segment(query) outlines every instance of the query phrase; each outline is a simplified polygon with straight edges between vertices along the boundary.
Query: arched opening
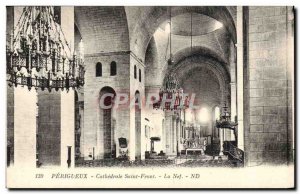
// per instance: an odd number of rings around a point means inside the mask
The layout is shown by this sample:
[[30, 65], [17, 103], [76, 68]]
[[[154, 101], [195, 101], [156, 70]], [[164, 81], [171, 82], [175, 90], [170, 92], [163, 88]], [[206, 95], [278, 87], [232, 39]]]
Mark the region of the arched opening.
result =
[[[205, 56], [207, 53], [193, 53], [192, 51], [191, 55], [185, 54], [180, 57], [175, 56], [176, 62], [169, 71], [175, 72], [179, 82], [183, 89], [184, 93], [189, 94], [190, 98], [194, 93], [193, 105], [198, 107], [195, 109], [187, 108], [184, 117], [185, 127], [182, 133], [178, 133], [178, 123], [173, 121], [172, 126], [169, 128], [174, 129], [170, 134], [171, 138], [170, 143], [170, 148], [173, 154], [176, 149], [181, 153], [186, 154], [186, 150], [192, 148], [202, 145], [205, 139], [207, 144], [205, 154], [210, 155], [219, 149], [220, 144], [216, 136], [217, 132], [215, 128], [215, 113], [214, 109], [216, 105], [221, 105], [224, 100], [230, 101], [230, 97], [227, 99], [229, 92], [229, 87], [228, 89], [230, 77], [227, 71], [226, 64], [220, 60], [218, 60], [209, 56]], [[176, 145], [176, 139], [178, 143]]]
[[101, 77], [102, 75], [102, 65], [99, 61], [96, 65], [96, 77]]
[[[150, 27], [147, 35], [143, 34], [143, 38], [140, 42], [144, 47], [138, 47], [137, 55], [141, 54], [142, 59], [144, 55], [146, 65], [145, 70], [145, 85], [155, 91], [157, 85], [162, 85], [164, 79], [168, 73], [173, 72], [176, 76], [184, 92], [190, 96], [194, 94], [194, 105], [198, 107], [197, 110], [190, 111], [189, 115], [176, 119], [165, 115], [166, 123], [167, 140], [166, 149], [167, 154], [172, 155], [186, 147], [193, 147], [190, 140], [193, 139], [196, 143], [199, 137], [201, 143], [204, 138], [211, 144], [214, 132], [213, 117], [213, 107], [217, 104], [221, 104], [227, 97], [230, 80], [230, 69], [231, 61], [228, 53], [229, 49], [229, 42], [233, 41], [235, 30], [230, 20], [222, 16], [228, 15], [226, 9], [214, 7], [215, 11], [222, 12], [214, 17], [206, 7], [197, 8], [189, 7], [182, 8], [174, 7], [166, 7], [164, 8], [152, 8], [160, 12], [159, 16], [153, 17], [155, 24]], [[172, 57], [172, 65], [168, 65], [168, 60]], [[180, 123], [183, 123], [183, 128]], [[223, 43], [221, 46], [219, 42]]]
[[103, 87], [100, 92], [100, 133], [103, 134], [103, 154], [104, 158], [115, 158], [116, 154], [116, 143], [114, 138], [115, 128], [115, 123], [116, 119], [113, 116], [113, 101], [116, 94], [113, 88], [109, 87]]
[[207, 105], [205, 105], [197, 111], [197, 122], [199, 123], [200, 127], [200, 137], [205, 137], [212, 136], [212, 128], [211, 123], [212, 119], [210, 115], [210, 111], [208, 110]]
[[136, 91], [135, 96], [135, 158], [138, 160], [142, 159], [141, 158], [141, 116], [140, 95], [139, 91]]
[[111, 76], [115, 76], [117, 73], [117, 65], [115, 61], [112, 61], [110, 65], [110, 74]]
[[134, 79], [138, 78], [137, 77], [137, 68], [135, 64], [134, 66]]
[[199, 108], [195, 109], [192, 113], [195, 119], [194, 123], [200, 126], [200, 137], [212, 136], [214, 132], [213, 126], [213, 122], [212, 111], [214, 105], [221, 103], [222, 99], [222, 95], [221, 84], [218, 79], [218, 78], [209, 68], [204, 66], [205, 67], [201, 67], [191, 68], [191, 70], [186, 72], [185, 76], [181, 77], [182, 81], [183, 90], [191, 96], [193, 94], [195, 95], [194, 104], [195, 106], [199, 106]]
[[[132, 47], [137, 55], [143, 58], [149, 42], [156, 30], [162, 25], [165, 30], [165, 26], [164, 23], [169, 20], [170, 15], [174, 18], [172, 22], [176, 19], [175, 16], [183, 15], [188, 18], [191, 12], [195, 15], [200, 15], [206, 18], [217, 20], [219, 25], [209, 26], [209, 29], [214, 28], [214, 26], [220, 26], [221, 23], [225, 31], [227, 31], [230, 38], [236, 43], [236, 31], [234, 22], [233, 18], [229, 12], [225, 7], [218, 6], [212, 7], [200, 6], [202, 7], [192, 6], [176, 6], [171, 7], [165, 6], [162, 7], [156, 6], [150, 8], [141, 15], [142, 19], [135, 23], [128, 26], [131, 28], [131, 34], [135, 35], [131, 39], [131, 43]], [[195, 32], [203, 31], [203, 27], [207, 20], [201, 19], [202, 23], [199, 25], [194, 25]], [[189, 25], [190, 22], [185, 22], [184, 25], [181, 25], [180, 32], [183, 29], [187, 30], [190, 27], [183, 27]], [[137, 33], [143, 26], [147, 26], [147, 32], [143, 33]], [[141, 42], [142, 47], [135, 47], [132, 45], [136, 45], [136, 40]], [[126, 8], [129, 13], [131, 8]], [[196, 26], [201, 26], [198, 30]], [[206, 28], [204, 30], [208, 31]]]
[[139, 68], [139, 82], [141, 82], [142, 78], [141, 68], [140, 70]]
[[208, 122], [210, 118], [209, 117], [209, 113], [207, 109], [208, 108], [203, 107], [205, 108], [201, 108], [199, 114], [199, 121], [202, 123], [207, 123]]

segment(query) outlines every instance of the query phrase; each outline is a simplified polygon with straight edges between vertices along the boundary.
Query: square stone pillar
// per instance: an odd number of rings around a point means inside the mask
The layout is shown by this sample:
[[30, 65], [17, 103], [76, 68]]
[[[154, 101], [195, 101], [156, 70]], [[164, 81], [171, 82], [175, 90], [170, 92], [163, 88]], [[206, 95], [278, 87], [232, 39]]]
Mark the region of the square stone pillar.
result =
[[[68, 167], [67, 161], [69, 156], [71, 160], [70, 167], [74, 167], [75, 153], [75, 100], [74, 91], [75, 90], [71, 89], [67, 92], [66, 90], [62, 91], [60, 96], [61, 104], [61, 118], [60, 122], [61, 126], [61, 167]], [[70, 56], [72, 56], [74, 51], [74, 37], [75, 39], [74, 30], [74, 6], [61, 6], [61, 27], [67, 41], [69, 45], [71, 51]]]
[[244, 124], [243, 120], [244, 114], [244, 105], [243, 100], [244, 102], [243, 94], [244, 86], [243, 81], [244, 79], [243, 74], [244, 76], [243, 67], [243, 17], [243, 9], [240, 5], [237, 8], [237, 46], [236, 44], [237, 50], [237, 108], [238, 128], [238, 148], [244, 150]]
[[[39, 120], [38, 135], [39, 147], [39, 160], [42, 164], [42, 166], [60, 166], [65, 168], [74, 167], [75, 153], [75, 106], [74, 91], [71, 87], [68, 92], [64, 89], [63, 91], [55, 91], [53, 88], [51, 92], [47, 90], [38, 92], [39, 110]], [[67, 53], [71, 58], [73, 53], [74, 39], [74, 7], [61, 7], [60, 11], [61, 17], [60, 23], [66, 39], [70, 46], [71, 51]], [[70, 165], [67, 164], [69, 158]], [[63, 35], [61, 33], [62, 39], [64, 39]], [[68, 152], [68, 145], [70, 149]]]
[[61, 147], [61, 106], [60, 91], [52, 91], [50, 94], [48, 90], [44, 91], [38, 90], [38, 127], [37, 134], [38, 140], [37, 138], [38, 146], [38, 160], [42, 167], [45, 166], [57, 166], [61, 164], [61, 159], [60, 155]]
[[[237, 112], [236, 109], [236, 101], [237, 103], [236, 92], [237, 92], [236, 89], [236, 83], [230, 83], [231, 89], [231, 121], [235, 121], [235, 118], [237, 114], [235, 113]], [[231, 141], [235, 140], [234, 133], [232, 129], [231, 132]]]
[[61, 167], [68, 167], [68, 159], [70, 159], [70, 167], [74, 167], [75, 153], [75, 107], [74, 90], [71, 89], [69, 92], [65, 91], [65, 90], [61, 92], [60, 96], [61, 104], [61, 121], [60, 119], [61, 129]]
[[[145, 74], [144, 70], [145, 66], [143, 62], [132, 52], [130, 52], [130, 71], [129, 75], [130, 83], [130, 97], [129, 97], [131, 105], [130, 108], [130, 127], [129, 150], [129, 159], [131, 160], [135, 160], [136, 156], [136, 151], [141, 153], [140, 154], [140, 158], [137, 159], [145, 159], [145, 153], [146, 147], [145, 140], [146, 142], [145, 133]], [[137, 129], [136, 122], [136, 113], [134, 103], [135, 95], [137, 91], [139, 93], [139, 97], [141, 101], [140, 112], [140, 120], [138, 124], [138, 128]], [[138, 148], [140, 148], [136, 150], [136, 143], [140, 144]], [[135, 67], [136, 69], [136, 78], [134, 77], [135, 71]], [[139, 131], [137, 136], [136, 134], [137, 130], [141, 130]], [[140, 138], [141, 139], [136, 139], [136, 137]]]
[[72, 6], [61, 6], [61, 27], [64, 34], [67, 42], [69, 43], [69, 47], [70, 47], [72, 53], [69, 54], [73, 54], [74, 50], [74, 37], [75, 39], [74, 30], [74, 7]]
[[35, 168], [36, 166], [36, 130], [37, 102], [37, 94], [35, 88], [30, 91], [25, 87], [17, 86], [19, 87], [14, 88], [14, 148], [14, 167]]
[[[233, 41], [230, 41], [230, 53], [229, 57], [230, 65], [230, 71], [231, 81], [230, 85], [231, 97], [230, 107], [231, 117], [231, 121], [235, 121], [235, 117], [237, 116], [237, 96], [236, 77], [237, 65], [236, 60], [236, 49]], [[234, 132], [232, 129], [230, 132], [230, 140], [233, 141], [235, 140]]]
[[172, 150], [174, 155], [177, 155], [177, 128], [178, 124], [177, 123], [176, 116], [173, 116], [173, 128], [172, 132], [173, 136], [173, 150]]
[[166, 148], [166, 154], [168, 155], [172, 155], [173, 151], [172, 153], [172, 136], [173, 122], [172, 115], [171, 115], [168, 113], [166, 113], [165, 120], [165, 126], [166, 140], [165, 144]]
[[130, 120], [129, 138], [128, 142], [129, 160], [133, 161], [134, 159], [135, 161], [135, 129], [136, 131], [135, 126], [135, 107], [133, 106], [131, 107], [130, 108], [130, 115], [128, 119]]
[[295, 55], [294, 48], [294, 20], [295, 22], [294, 15], [294, 9], [292, 6], [288, 7], [287, 8], [287, 58], [287, 63], [288, 93], [287, 97], [288, 99], [288, 131], [287, 137], [288, 145], [288, 164], [292, 164], [294, 162], [295, 142], [294, 143], [295, 138], [294, 129], [295, 131], [294, 125], [295, 127], [295, 98], [295, 88], [294, 90], [295, 85], [294, 80], [295, 82], [294, 73], [294, 53]]

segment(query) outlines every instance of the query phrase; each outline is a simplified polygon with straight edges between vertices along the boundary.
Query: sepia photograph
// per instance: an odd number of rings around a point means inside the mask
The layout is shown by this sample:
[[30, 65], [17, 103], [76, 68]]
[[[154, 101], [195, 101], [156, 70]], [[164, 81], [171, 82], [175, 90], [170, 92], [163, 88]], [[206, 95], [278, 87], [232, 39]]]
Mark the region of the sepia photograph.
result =
[[23, 188], [134, 188], [196, 188], [200, 189], [231, 188], [270, 188], [295, 189], [295, 68], [295, 8], [291, 6], [136, 6], [83, 6], [48, 6], [34, 5], [6, 6], [6, 142], [6, 187], [10, 189]]

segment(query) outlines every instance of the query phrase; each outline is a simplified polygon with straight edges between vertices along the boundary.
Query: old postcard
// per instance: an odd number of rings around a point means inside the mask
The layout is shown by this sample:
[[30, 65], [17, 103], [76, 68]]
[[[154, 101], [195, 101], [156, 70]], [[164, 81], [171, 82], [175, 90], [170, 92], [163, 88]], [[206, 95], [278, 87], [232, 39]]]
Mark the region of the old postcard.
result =
[[294, 63], [294, 8], [290, 6], [198, 6], [6, 6], [6, 85], [7, 91], [6, 188], [212, 188], [295, 188], [295, 143], [294, 128], [295, 124]]

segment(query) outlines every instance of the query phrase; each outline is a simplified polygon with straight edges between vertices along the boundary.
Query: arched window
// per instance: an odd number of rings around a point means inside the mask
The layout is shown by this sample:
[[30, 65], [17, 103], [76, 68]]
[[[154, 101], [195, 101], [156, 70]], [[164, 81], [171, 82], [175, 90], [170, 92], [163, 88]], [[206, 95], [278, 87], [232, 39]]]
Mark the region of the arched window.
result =
[[99, 61], [96, 65], [96, 77], [101, 77], [102, 75], [102, 65]]
[[134, 66], [134, 79], [138, 78], [137, 77], [137, 68], [135, 64]]
[[139, 81], [140, 83], [142, 78], [141, 75], [141, 69], [139, 69]]
[[216, 115], [214, 115], [215, 119], [215, 120], [219, 120], [220, 118], [220, 108], [218, 106], [216, 107], [215, 108], [214, 114]]
[[117, 69], [116, 62], [114, 61], [112, 61], [110, 65], [110, 74], [111, 76], [115, 76], [117, 73]]
[[209, 113], [207, 108], [201, 108], [199, 114], [199, 121], [202, 123], [207, 123], [209, 120]]

